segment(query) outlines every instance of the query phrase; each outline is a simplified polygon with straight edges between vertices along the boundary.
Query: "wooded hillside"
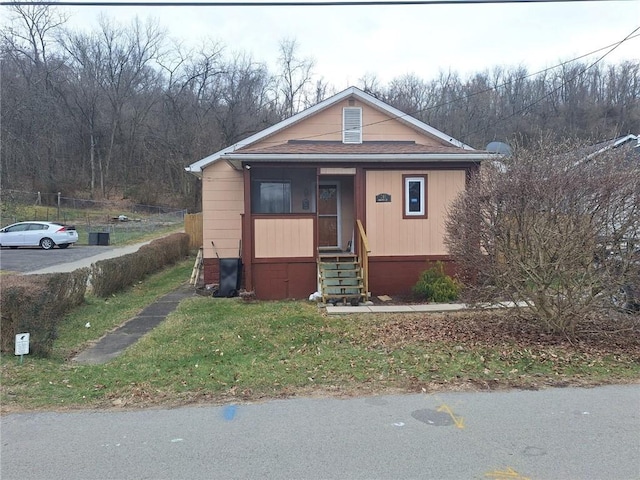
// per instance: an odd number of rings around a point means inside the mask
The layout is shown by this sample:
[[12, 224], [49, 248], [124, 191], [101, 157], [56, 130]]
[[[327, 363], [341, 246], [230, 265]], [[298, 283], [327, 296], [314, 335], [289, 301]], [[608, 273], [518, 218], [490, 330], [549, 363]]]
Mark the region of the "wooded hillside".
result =
[[[322, 80], [311, 59], [301, 55], [295, 41], [281, 41], [278, 71], [270, 71], [249, 53], [229, 56], [220, 43], [206, 43], [195, 51], [167, 41], [165, 33], [155, 22], [136, 20], [124, 27], [104, 17], [94, 31], [72, 31], [53, 7], [33, 6], [11, 7], [15, 17], [3, 31], [0, 48], [1, 74], [1, 187], [93, 198], [126, 197], [143, 204], [168, 203], [197, 211], [199, 187], [196, 178], [183, 172], [186, 165], [271, 125], [335, 93], [335, 89]], [[521, 144], [543, 133], [556, 137], [573, 137], [595, 142], [629, 133], [640, 134], [640, 60], [613, 65], [602, 62], [573, 61], [535, 75], [521, 67], [493, 67], [464, 79], [452, 71], [430, 80], [402, 74], [385, 86], [372, 77], [362, 78], [356, 86], [476, 148], [484, 148], [490, 141], [519, 139]]]

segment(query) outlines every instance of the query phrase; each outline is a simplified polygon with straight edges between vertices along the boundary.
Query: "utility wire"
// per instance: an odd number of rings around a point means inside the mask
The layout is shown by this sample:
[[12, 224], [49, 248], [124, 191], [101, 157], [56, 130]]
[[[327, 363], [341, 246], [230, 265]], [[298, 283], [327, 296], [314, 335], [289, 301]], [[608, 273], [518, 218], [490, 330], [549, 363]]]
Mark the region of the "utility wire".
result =
[[378, 5], [382, 6], [405, 5], [454, 5], [487, 4], [567, 3], [588, 2], [629, 1], [635, 0], [381, 0], [377, 1], [373, 0], [342, 0], [314, 1], [310, 0], [276, 1], [225, 1], [213, 2], [209, 1], [197, 2], [188, 1], [184, 2], [169, 1], [165, 2], [151, 1], [125, 1], [121, 2], [113, 1], [6, 1], [0, 1], [0, 6], [26, 6], [30, 5], [45, 6], [122, 7], [160, 7], [164, 6], [181, 7], [255, 7], [302, 6], [309, 7], [332, 6], [373, 6]]
[[482, 131], [486, 131], [500, 123], [526, 111], [552, 95], [566, 86], [568, 83], [573, 81], [579, 77], [599, 63], [622, 44], [634, 36], [640, 30], [640, 26], [637, 27], [621, 41], [615, 44], [605, 53], [592, 63], [587, 66], [571, 78], [563, 81], [560, 85], [536, 100], [509, 115], [498, 119], [492, 124], [480, 129], [467, 133], [466, 138]]
[[425, 112], [462, 101], [485, 93], [497, 90], [515, 82], [539, 75], [577, 61], [581, 59], [610, 48], [612, 49], [601, 57], [593, 64], [586, 68], [570, 80], [573, 80], [597, 63], [623, 43], [633, 38], [640, 37], [640, 33], [636, 34], [634, 33], [640, 29], [640, 26], [622, 40], [608, 45], [550, 67], [522, 76], [516, 78], [494, 86], [479, 90], [469, 94], [465, 95], [421, 109], [415, 110], [411, 112], [398, 116], [392, 118], [370, 123], [362, 126], [370, 126], [386, 122], [392, 120], [399, 119]]
[[[324, 2], [304, 1], [228, 2], [136, 2], [126, 1], [122, 2], [106, 1], [0, 1], [0, 6], [24, 6], [28, 5], [47, 6], [175, 6], [186, 7], [203, 6], [330, 6], [387, 5], [423, 5], [494, 4], [592, 2], [620, 1], [618, 0], [411, 0], [347, 1], [328, 1]], [[365, 124], [361, 127], [370, 126], [410, 116], [454, 103], [504, 87], [511, 83], [547, 72], [609, 48], [610, 50], [570, 79], [562, 82], [560, 86], [519, 110], [481, 129], [467, 133], [467, 137], [483, 130], [487, 130], [492, 127], [527, 110], [553, 94], [600, 62], [623, 43], [640, 35], [636, 33], [640, 28], [638, 27], [620, 41], [606, 46], [551, 67], [484, 89], [445, 102], [376, 122]], [[301, 138], [301, 140], [314, 138], [332, 133], [342, 133], [341, 131], [327, 132], [320, 135], [312, 135]], [[237, 146], [242, 147], [242, 143]]]
[[[621, 40], [550, 67], [522, 76], [513, 79], [497, 85], [490, 87], [421, 109], [405, 112], [401, 115], [374, 122], [363, 124], [361, 128], [380, 124], [406, 117], [413, 117], [418, 114], [466, 100], [472, 97], [502, 88], [512, 83], [545, 73], [607, 49], [611, 49], [610, 50], [570, 79], [562, 83], [560, 86], [523, 108], [506, 117], [499, 119], [491, 125], [467, 134], [466, 138], [483, 130], [487, 130], [498, 123], [514, 116], [537, 104], [554, 93], [568, 83], [578, 77], [601, 61], [608, 55], [625, 42], [635, 38], [640, 37], [640, 33], [636, 33], [640, 27], [636, 27], [631, 33]], [[342, 129], [336, 131], [302, 137], [296, 140], [307, 140], [330, 134], [342, 133]], [[268, 140], [263, 140], [264, 144], [275, 143]], [[246, 145], [239, 143], [237, 148], [241, 148]]]

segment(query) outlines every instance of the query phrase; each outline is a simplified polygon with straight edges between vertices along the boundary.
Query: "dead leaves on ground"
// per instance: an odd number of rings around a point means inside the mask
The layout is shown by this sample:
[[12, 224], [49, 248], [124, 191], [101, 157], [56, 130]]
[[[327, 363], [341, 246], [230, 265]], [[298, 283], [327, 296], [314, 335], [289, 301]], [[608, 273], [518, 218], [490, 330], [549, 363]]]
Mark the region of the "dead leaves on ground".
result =
[[445, 314], [413, 315], [388, 315], [385, 320], [378, 323], [369, 331], [371, 347], [400, 348], [406, 345], [438, 342], [452, 345], [452, 348], [481, 351], [487, 348], [502, 348], [528, 353], [532, 358], [547, 357], [559, 359], [564, 355], [583, 355], [596, 357], [621, 355], [632, 358], [640, 363], [640, 318], [637, 314], [613, 318], [597, 316], [585, 319], [579, 323], [573, 339], [561, 334], [550, 333], [530, 319], [509, 311], [473, 311]]

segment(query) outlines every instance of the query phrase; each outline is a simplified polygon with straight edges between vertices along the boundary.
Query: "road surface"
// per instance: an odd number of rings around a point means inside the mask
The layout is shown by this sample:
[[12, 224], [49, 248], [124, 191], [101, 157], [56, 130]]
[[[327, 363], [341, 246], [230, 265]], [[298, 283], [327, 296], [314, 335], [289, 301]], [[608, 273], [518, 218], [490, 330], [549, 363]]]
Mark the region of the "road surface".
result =
[[421, 394], [345, 399], [304, 398], [243, 405], [212, 406], [124, 411], [13, 414], [2, 417], [1, 479], [234, 479], [349, 479], [382, 478], [539, 480], [544, 479], [640, 479], [640, 384], [582, 389], [573, 388], [510, 392]]

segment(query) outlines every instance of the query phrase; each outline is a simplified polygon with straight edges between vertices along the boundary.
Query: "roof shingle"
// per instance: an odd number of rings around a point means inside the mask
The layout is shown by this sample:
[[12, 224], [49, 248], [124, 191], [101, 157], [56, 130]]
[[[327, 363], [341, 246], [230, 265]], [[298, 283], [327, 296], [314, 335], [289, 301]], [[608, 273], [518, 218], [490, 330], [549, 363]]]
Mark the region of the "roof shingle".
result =
[[[233, 152], [237, 154], [249, 153], [254, 154], [323, 154], [327, 155], [338, 154], [439, 154], [469, 154], [468, 150], [451, 146], [445, 146], [423, 145], [408, 141], [370, 141], [359, 144], [347, 144], [337, 141], [290, 141], [286, 143], [268, 146], [245, 147]], [[484, 153], [479, 150], [473, 153]]]

